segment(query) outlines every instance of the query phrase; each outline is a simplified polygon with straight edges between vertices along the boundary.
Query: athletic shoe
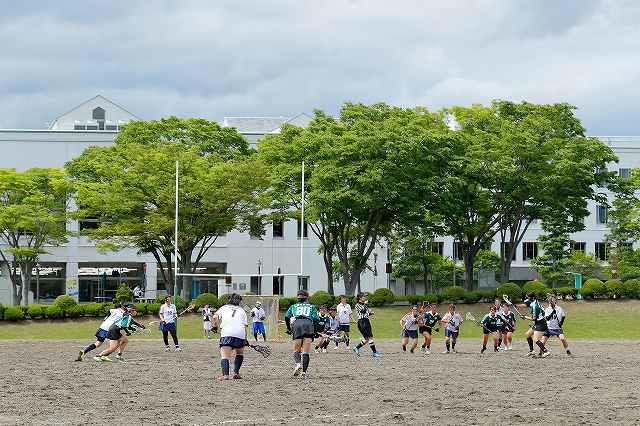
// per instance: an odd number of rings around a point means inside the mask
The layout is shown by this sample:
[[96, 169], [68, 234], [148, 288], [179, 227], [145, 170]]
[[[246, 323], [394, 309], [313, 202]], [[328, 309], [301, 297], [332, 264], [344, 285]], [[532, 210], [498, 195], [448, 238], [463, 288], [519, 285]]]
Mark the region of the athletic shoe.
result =
[[124, 357], [122, 355], [118, 354], [117, 354], [115, 358], [120, 361], [125, 361]]
[[412, 349], [414, 348], [410, 349], [410, 353], [413, 354], [414, 353], [414, 349]]
[[318, 354], [319, 353], [319, 349], [318, 348], [314, 348], [314, 353]]
[[361, 353], [359, 348], [355, 347], [352, 349], [353, 351], [358, 357], [361, 356]]
[[304, 370], [301, 374], [302, 379], [307, 379], [307, 372], [304, 372]]
[[170, 351], [170, 347], [168, 346], [165, 347], [165, 352], [169, 352]]
[[446, 350], [441, 353], [443, 354], [448, 354], [451, 352], [448, 350]]
[[529, 357], [535, 357], [535, 355], [536, 355], [534, 351], [531, 351], [529, 352], [524, 356]]
[[98, 362], [102, 361], [100, 356], [97, 355], [93, 357], [93, 360]]
[[180, 352], [183, 350], [179, 347], [175, 347], [174, 352]]
[[383, 354], [379, 352], [375, 352], [371, 355], [375, 358], [382, 358], [383, 356]]
[[100, 359], [101, 361], [106, 362], [112, 362], [112, 360], [107, 356], [101, 356]]
[[508, 351], [512, 351], [513, 350], [512, 345], [509, 345], [507, 349]]
[[298, 363], [295, 367], [294, 370], [293, 375], [294, 377], [299, 376], [302, 371], [302, 365]]
[[425, 352], [426, 355], [430, 355], [431, 353], [430, 349], [427, 349]]
[[211, 336], [207, 336], [207, 339], [210, 340], [213, 338]]
[[551, 355], [551, 352], [550, 351], [546, 351], [542, 353], [541, 358], [545, 358]]
[[76, 361], [83, 361], [83, 360], [85, 356], [84, 352], [85, 351], [81, 350], [79, 352], [78, 358], [77, 356]]
[[421, 352], [425, 353], [426, 351], [425, 347], [421, 347]]
[[242, 378], [239, 373], [234, 373], [233, 378], [234, 380], [241, 379], [242, 379]]
[[456, 348], [452, 349], [452, 353], [456, 353], [457, 355], [458, 351], [455, 349]]
[[229, 380], [229, 376], [227, 375], [221, 375], [217, 377], [218, 382], [219, 381], [222, 381]]
[[480, 352], [482, 355], [486, 350], [486, 348], [482, 348]]
[[322, 353], [327, 353], [327, 349], [325, 348], [323, 348], [322, 351]]
[[567, 356], [572, 357], [573, 357], [573, 355], [571, 351], [569, 350], [566, 351]]

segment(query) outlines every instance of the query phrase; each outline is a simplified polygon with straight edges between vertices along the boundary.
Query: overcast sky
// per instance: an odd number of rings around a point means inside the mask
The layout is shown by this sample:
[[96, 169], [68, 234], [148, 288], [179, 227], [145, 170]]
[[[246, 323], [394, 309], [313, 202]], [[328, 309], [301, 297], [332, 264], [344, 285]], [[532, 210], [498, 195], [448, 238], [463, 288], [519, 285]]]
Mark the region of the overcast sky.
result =
[[455, 104], [487, 103], [496, 98], [537, 102], [569, 102], [579, 107], [578, 114], [591, 135], [640, 135], [640, 1], [532, 0], [428, 1], [217, 1], [54, 1], [4, 2], [0, 23], [0, 128], [42, 128], [58, 115], [100, 93], [142, 118], [151, 119], [169, 115], [196, 116], [219, 120], [226, 116], [289, 116], [319, 108], [335, 114], [344, 101], [373, 103], [379, 101], [408, 106], [421, 105], [434, 109]]

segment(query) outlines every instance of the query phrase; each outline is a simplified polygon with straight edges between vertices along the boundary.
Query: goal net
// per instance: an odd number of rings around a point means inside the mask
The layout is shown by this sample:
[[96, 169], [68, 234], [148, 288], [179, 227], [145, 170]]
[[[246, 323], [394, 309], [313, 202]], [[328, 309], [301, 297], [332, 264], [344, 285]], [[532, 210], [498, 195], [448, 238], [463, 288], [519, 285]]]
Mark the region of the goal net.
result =
[[255, 307], [256, 302], [260, 301], [265, 312], [265, 318], [264, 323], [268, 341], [280, 340], [279, 325], [279, 296], [242, 295], [242, 300], [241, 305], [247, 313], [249, 325], [248, 330], [248, 338], [250, 341], [253, 339], [252, 328], [253, 319], [250, 314], [251, 310]]

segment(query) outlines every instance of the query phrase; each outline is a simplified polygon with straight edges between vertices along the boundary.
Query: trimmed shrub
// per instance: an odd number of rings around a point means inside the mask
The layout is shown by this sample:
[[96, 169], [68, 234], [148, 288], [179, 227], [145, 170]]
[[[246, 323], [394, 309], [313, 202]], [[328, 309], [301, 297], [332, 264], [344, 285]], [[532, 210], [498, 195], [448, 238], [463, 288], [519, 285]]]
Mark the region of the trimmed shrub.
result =
[[72, 297], [67, 295], [61, 295], [57, 297], [56, 298], [53, 305], [58, 307], [63, 311], [65, 311], [72, 307], [72, 306], [76, 306], [77, 304], [76, 300]]
[[98, 316], [102, 316], [102, 317], [106, 316], [109, 312], [110, 310], [115, 308], [114, 304], [110, 302], [105, 302], [101, 304], [101, 308], [100, 313]]
[[423, 300], [426, 302], [430, 303], [434, 303], [438, 304], [442, 302], [444, 299], [443, 295], [436, 293], [432, 293], [424, 296]]
[[503, 294], [509, 297], [511, 301], [515, 302], [522, 300], [523, 292], [521, 287], [514, 283], [508, 282], [504, 284], [497, 288], [496, 294], [501, 298]]
[[624, 287], [622, 281], [618, 279], [610, 279], [605, 282], [606, 289], [608, 297], [615, 299], [621, 299], [624, 295]]
[[81, 305], [76, 305], [70, 307], [64, 311], [65, 315], [69, 318], [77, 318], [83, 315], [84, 313], [84, 307]]
[[28, 308], [27, 315], [32, 319], [38, 319], [43, 317], [44, 315], [43, 307], [42, 305], [32, 304], [34, 305], [29, 305]]
[[482, 297], [482, 295], [477, 291], [466, 291], [464, 295], [464, 299], [465, 303], [477, 303]]
[[562, 299], [575, 298], [577, 293], [577, 289], [574, 287], [570, 287], [566, 286], [568, 287], [560, 287], [556, 289], [555, 290], [556, 294], [562, 298]]
[[604, 296], [607, 294], [607, 289], [605, 284], [600, 280], [596, 278], [593, 278], [586, 281], [583, 285], [581, 292], [582, 296], [587, 299], [592, 299]]
[[118, 287], [113, 300], [115, 301], [124, 302], [132, 302], [133, 300], [133, 291], [129, 286], [128, 284], [124, 283]]
[[636, 279], [632, 279], [627, 281], [623, 284], [624, 293], [625, 297], [635, 299], [640, 299], [640, 280]]
[[102, 314], [103, 310], [103, 304], [97, 303], [93, 303], [84, 305], [84, 312], [86, 316], [94, 317], [103, 316]]
[[218, 308], [227, 304], [230, 298], [231, 294], [228, 293], [223, 295], [218, 298]]
[[0, 304], [0, 319], [1, 321], [4, 317], [4, 313], [5, 309], [6, 309], [4, 305]]
[[534, 281], [529, 281], [523, 286], [522, 290], [524, 295], [531, 293], [533, 293], [539, 298], [543, 298], [547, 296], [550, 292], [549, 288], [541, 281], [537, 280], [532, 280]]
[[20, 305], [20, 307], [22, 311], [24, 316], [26, 317], [28, 312], [28, 306], [24, 306]]
[[209, 293], [201, 293], [195, 300], [194, 305], [195, 303], [196, 309], [200, 309], [204, 307], [207, 303], [210, 307], [215, 308], [218, 306], [218, 298], [215, 294]]
[[309, 303], [317, 306], [324, 305], [329, 307], [333, 304], [334, 297], [327, 292], [321, 290], [312, 294], [309, 299]]
[[23, 312], [20, 306], [8, 306], [4, 311], [4, 319], [8, 321], [14, 321], [23, 320], [25, 317]]
[[297, 302], [297, 298], [291, 297], [280, 297], [279, 300], [279, 309], [283, 311], [286, 311], [293, 304]]
[[383, 304], [392, 304], [395, 299], [395, 297], [392, 291], [386, 288], [381, 288], [374, 291], [373, 296], [381, 298], [383, 302]]
[[156, 315], [158, 315], [160, 308], [161, 305], [157, 303], [150, 303], [146, 305], [146, 310], [147, 314]]
[[479, 301], [486, 303], [493, 303], [496, 296], [496, 291], [494, 290], [479, 290], [478, 292], [481, 296], [480, 300]]
[[52, 319], [62, 318], [63, 316], [63, 311], [59, 306], [55, 305], [51, 305], [46, 307], [46, 311], [45, 313], [47, 318]]
[[188, 305], [188, 301], [180, 296], [174, 296], [173, 298], [173, 302], [175, 305], [178, 312], [179, 313], [183, 311]]
[[169, 295], [157, 295], [155, 299], [154, 303], [161, 305], [165, 303], [166, 297]]
[[137, 315], [146, 315], [147, 313], [147, 304], [145, 303], [136, 303], [135, 306], [137, 313]]
[[446, 300], [453, 302], [457, 302], [464, 299], [466, 291], [463, 287], [456, 286], [452, 286], [445, 289], [445, 296]]

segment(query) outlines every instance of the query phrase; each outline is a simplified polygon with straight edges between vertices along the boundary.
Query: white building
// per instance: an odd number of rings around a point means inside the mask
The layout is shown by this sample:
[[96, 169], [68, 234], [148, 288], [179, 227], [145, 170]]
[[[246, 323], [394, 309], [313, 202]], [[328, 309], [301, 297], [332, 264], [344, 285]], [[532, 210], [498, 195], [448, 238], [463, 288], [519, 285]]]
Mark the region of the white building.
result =
[[[80, 302], [110, 300], [119, 282], [146, 286], [146, 297], [152, 297], [166, 290], [155, 260], [152, 255], [138, 255], [136, 248], [107, 253], [98, 252], [93, 242], [84, 237], [70, 237], [67, 245], [47, 248], [48, 254], [42, 256], [32, 284], [32, 298], [38, 287], [40, 299], [45, 301], [64, 293], [78, 295]], [[81, 154], [90, 145], [107, 146], [112, 144], [120, 126], [137, 117], [120, 106], [101, 96], [96, 96], [55, 119], [47, 130], [0, 129], [0, 168], [13, 168], [23, 170], [35, 167], [63, 167], [65, 163]], [[269, 226], [263, 239], [253, 239], [246, 233], [232, 232], [218, 240], [203, 260], [201, 273], [257, 274], [259, 269], [262, 273], [300, 274], [300, 240], [296, 220]], [[290, 276], [275, 278], [237, 277], [229, 285], [223, 280], [195, 279], [193, 289], [195, 294], [207, 291], [222, 294], [231, 291], [250, 291], [263, 294], [295, 295], [300, 286], [311, 292], [326, 288], [326, 276], [322, 258], [318, 253], [319, 243], [309, 228], [304, 244], [304, 278]], [[223, 125], [237, 128], [253, 146], [264, 134], [277, 133], [285, 122], [305, 127], [311, 119], [307, 114], [300, 114], [293, 117], [230, 117], [224, 119]], [[363, 289], [369, 290], [387, 286], [387, 277], [384, 273], [386, 257], [380, 251], [375, 258], [378, 263], [374, 269], [373, 258], [369, 263], [374, 270], [381, 271], [379, 276], [367, 271], [362, 278]], [[12, 297], [7, 265], [2, 265], [0, 276], [0, 303], [10, 303]], [[66, 226], [71, 233], [97, 225], [89, 220], [71, 222]], [[336, 292], [343, 292], [343, 286], [336, 282]]]
[[[145, 285], [147, 298], [166, 291], [155, 260], [151, 255], [138, 255], [135, 248], [108, 253], [100, 253], [91, 241], [83, 237], [71, 237], [65, 247], [48, 247], [48, 254], [42, 256], [36, 279], [32, 282], [32, 294], [39, 288], [40, 300], [47, 300], [60, 294], [77, 294], [81, 302], [110, 299], [119, 282]], [[121, 126], [137, 117], [120, 106], [101, 96], [96, 96], [55, 119], [47, 130], [0, 130], [0, 168], [14, 168], [20, 170], [36, 167], [61, 167], [91, 145], [110, 146]], [[264, 239], [253, 239], [246, 233], [233, 232], [219, 239], [201, 263], [203, 273], [262, 274], [274, 273], [295, 274], [300, 273], [300, 243], [297, 222], [292, 221], [267, 227]], [[230, 285], [221, 280], [194, 280], [194, 294], [207, 291], [222, 294], [231, 291], [292, 295], [302, 286], [312, 292], [326, 288], [326, 277], [322, 259], [318, 252], [319, 244], [310, 229], [304, 243], [304, 279], [292, 276], [278, 278], [236, 277]], [[300, 114], [293, 117], [227, 117], [222, 125], [237, 128], [253, 146], [264, 134], [277, 133], [285, 122], [305, 127], [311, 119], [307, 114]], [[381, 248], [370, 258], [369, 269], [362, 275], [362, 290], [369, 291], [388, 286], [398, 294], [420, 294], [425, 291], [423, 283], [390, 279], [384, 270], [387, 259], [386, 248]], [[608, 257], [605, 245], [606, 225], [606, 209], [590, 203], [591, 215], [585, 219], [586, 230], [573, 235], [577, 248], [604, 260]], [[538, 254], [537, 241], [542, 229], [535, 225], [530, 228], [517, 251], [510, 275], [511, 280], [520, 281], [535, 278], [536, 274], [528, 262]], [[640, 167], [640, 137], [602, 137], [602, 141], [610, 146], [619, 157], [619, 164], [609, 166], [624, 176], [634, 167]], [[461, 259], [453, 239], [444, 236], [434, 243], [435, 250], [445, 256]], [[10, 303], [12, 289], [5, 264], [0, 270], [0, 303]], [[88, 227], [95, 226], [95, 222], [87, 221], [72, 221], [67, 226], [71, 233]], [[479, 279], [481, 287], [493, 284], [489, 274]], [[336, 294], [344, 291], [343, 283], [337, 282], [335, 288]], [[495, 241], [491, 249], [500, 254], [500, 243]]]

